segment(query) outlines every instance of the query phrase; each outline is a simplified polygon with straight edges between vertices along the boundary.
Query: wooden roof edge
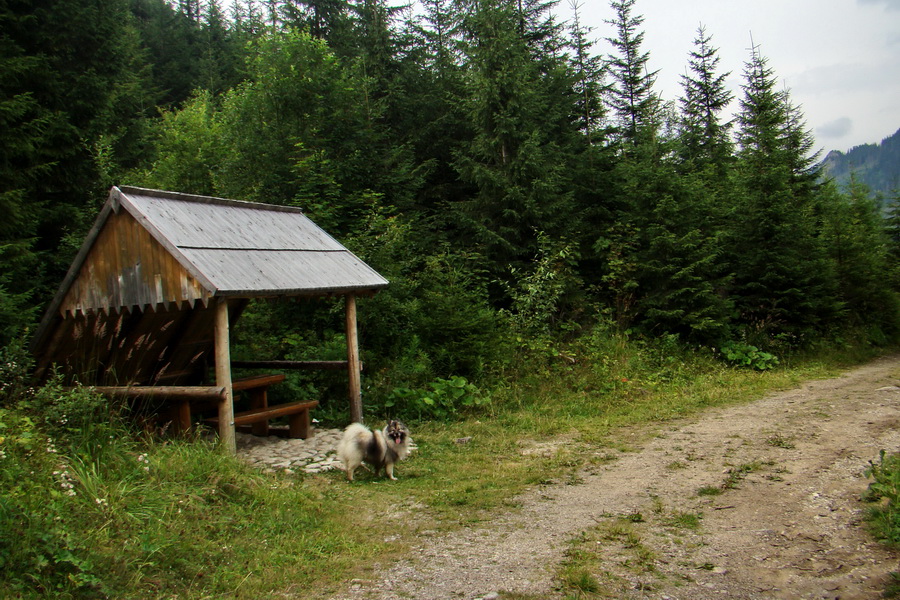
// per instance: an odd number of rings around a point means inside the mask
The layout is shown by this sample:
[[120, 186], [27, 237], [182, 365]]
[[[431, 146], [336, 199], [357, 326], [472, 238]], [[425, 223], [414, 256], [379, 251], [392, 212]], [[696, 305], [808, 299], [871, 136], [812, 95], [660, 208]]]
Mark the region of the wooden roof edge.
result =
[[107, 316], [116, 316], [122, 314], [151, 313], [163, 313], [167, 312], [189, 310], [208, 307], [212, 296], [189, 299], [169, 300], [152, 303], [97, 307], [78, 307], [59, 312], [59, 316], [63, 319], [83, 317], [89, 317], [94, 315]]
[[116, 187], [124, 195], [138, 195], [205, 204], [212, 204], [251, 209], [262, 209], [280, 212], [288, 212], [305, 214], [301, 208], [294, 206], [272, 204], [252, 201], [229, 199], [219, 197], [198, 195], [132, 186], [121, 185]]
[[348, 286], [333, 288], [316, 288], [264, 290], [218, 290], [215, 297], [222, 298], [242, 298], [246, 299], [320, 297], [342, 296], [352, 294], [358, 295], [373, 296], [379, 291], [389, 285], [388, 281], [384, 279], [384, 283], [360, 286]]

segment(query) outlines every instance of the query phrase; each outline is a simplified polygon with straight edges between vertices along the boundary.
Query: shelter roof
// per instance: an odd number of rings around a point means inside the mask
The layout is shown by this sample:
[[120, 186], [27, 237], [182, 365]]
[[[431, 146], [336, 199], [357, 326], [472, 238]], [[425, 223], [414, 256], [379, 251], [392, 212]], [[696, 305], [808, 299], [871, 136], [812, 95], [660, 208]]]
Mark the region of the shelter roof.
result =
[[[209, 316], [188, 315], [206, 308], [211, 298], [228, 298], [238, 313], [250, 298], [374, 293], [389, 282], [295, 208], [123, 186], [113, 188], [42, 321], [32, 343], [39, 372], [53, 363], [80, 364], [79, 352], [89, 357], [92, 372], [109, 371], [116, 362], [118, 371], [104, 378], [123, 377], [133, 383], [147, 383], [163, 371], [182, 371], [185, 364], [140, 368], [124, 368], [129, 346], [141, 345], [142, 355], [149, 356], [150, 341], [167, 355], [153, 359], [170, 363], [177, 352], [172, 344], [202, 346], [205, 353], [211, 341]], [[177, 337], [167, 337], [167, 330], [177, 329]]]

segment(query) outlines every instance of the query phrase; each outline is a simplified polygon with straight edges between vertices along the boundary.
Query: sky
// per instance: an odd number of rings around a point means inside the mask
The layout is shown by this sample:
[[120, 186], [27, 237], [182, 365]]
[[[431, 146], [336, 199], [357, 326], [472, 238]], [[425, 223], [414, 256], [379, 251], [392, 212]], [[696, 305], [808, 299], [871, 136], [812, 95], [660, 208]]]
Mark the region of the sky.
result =
[[[648, 69], [658, 71], [655, 90], [666, 100], [675, 100], [682, 94], [681, 75], [685, 74], [699, 27], [704, 26], [713, 47], [718, 49], [720, 73], [730, 72], [729, 85], [736, 97], [731, 108], [738, 111], [745, 62], [750, 58], [751, 43], [757, 46], [794, 104], [799, 106], [822, 154], [832, 150], [846, 151], [861, 144], [877, 144], [900, 129], [900, 0], [636, 0], [631, 15], [643, 15], [644, 51], [650, 53]], [[597, 40], [593, 53], [605, 56], [613, 50], [605, 38], [616, 35], [613, 26], [605, 22], [614, 16], [608, 0], [578, 0], [581, 26], [593, 28], [588, 38]], [[560, 0], [559, 16], [567, 20], [571, 15], [571, 0]]]

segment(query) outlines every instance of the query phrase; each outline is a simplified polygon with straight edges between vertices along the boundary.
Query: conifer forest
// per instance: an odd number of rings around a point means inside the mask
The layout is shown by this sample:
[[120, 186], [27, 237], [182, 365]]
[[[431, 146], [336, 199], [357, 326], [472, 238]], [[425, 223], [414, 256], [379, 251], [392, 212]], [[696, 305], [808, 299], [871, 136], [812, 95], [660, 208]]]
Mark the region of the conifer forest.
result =
[[[855, 178], [840, 186], [823, 177], [818, 149], [802, 115], [759, 47], [748, 49], [744, 65], [726, 68], [719, 62], [716, 32], [698, 27], [677, 99], [662, 98], [654, 87], [638, 0], [612, 0], [604, 31], [589, 31], [580, 24], [577, 4], [563, 21], [555, 0], [420, 0], [414, 8], [378, 0], [159, 0], [2, 0], [0, 18], [0, 347], [26, 340], [55, 292], [112, 184], [295, 206], [392, 282], [360, 307], [360, 333], [367, 373], [388, 391], [456, 375], [476, 380], [498, 372], [518, 350], [552, 354], [563, 344], [610, 329], [650, 343], [658, 339], [697, 348], [751, 347], [778, 354], [844, 338], [889, 346], [900, 335], [900, 213], [896, 197], [876, 196]], [[238, 352], [270, 358], [328, 357], [342, 348], [340, 314], [325, 303], [275, 302], [253, 306], [240, 325], [254, 334]], [[733, 70], [743, 80], [740, 93], [731, 93], [724, 83]], [[597, 38], [607, 40], [610, 53], [597, 52]]]

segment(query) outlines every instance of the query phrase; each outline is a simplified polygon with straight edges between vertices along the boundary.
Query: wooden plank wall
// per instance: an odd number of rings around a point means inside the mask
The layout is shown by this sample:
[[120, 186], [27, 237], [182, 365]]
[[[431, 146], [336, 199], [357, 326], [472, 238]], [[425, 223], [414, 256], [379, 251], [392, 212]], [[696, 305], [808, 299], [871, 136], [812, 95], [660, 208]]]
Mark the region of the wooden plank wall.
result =
[[162, 304], [167, 306], [198, 300], [208, 301], [210, 294], [195, 278], [126, 211], [111, 214], [59, 308], [62, 314], [84, 312], [95, 310], [115, 310], [152, 307]]

